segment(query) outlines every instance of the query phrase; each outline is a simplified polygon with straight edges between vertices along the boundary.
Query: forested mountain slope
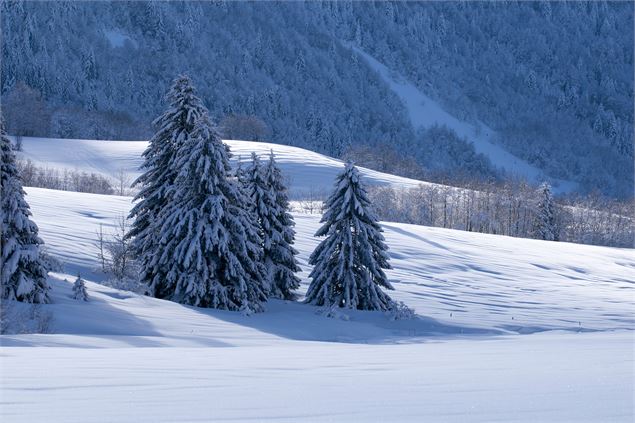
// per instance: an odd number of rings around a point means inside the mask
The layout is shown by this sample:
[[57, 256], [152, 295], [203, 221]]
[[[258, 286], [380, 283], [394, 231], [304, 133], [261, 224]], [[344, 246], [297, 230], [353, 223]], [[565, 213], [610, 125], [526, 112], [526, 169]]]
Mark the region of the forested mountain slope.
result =
[[[387, 145], [429, 168], [465, 172], [480, 178], [497, 174], [487, 159], [449, 130], [415, 130], [400, 99], [350, 45], [356, 46], [406, 78], [458, 119], [474, 124], [481, 122], [498, 133], [497, 143], [551, 177], [578, 182], [583, 190], [597, 189], [609, 195], [632, 196], [633, 66], [633, 3], [580, 3], [338, 2], [284, 3], [214, 2], [8, 2], [2, 2], [2, 92], [4, 108], [9, 108], [20, 81], [40, 92], [46, 105], [37, 116], [48, 120], [39, 133], [29, 135], [94, 138], [139, 139], [150, 134], [150, 122], [163, 107], [162, 97], [170, 81], [180, 72], [190, 73], [212, 113], [219, 121], [231, 115], [253, 116], [265, 123], [255, 137], [298, 146], [337, 156], [351, 145]], [[9, 128], [15, 122], [8, 112]]]

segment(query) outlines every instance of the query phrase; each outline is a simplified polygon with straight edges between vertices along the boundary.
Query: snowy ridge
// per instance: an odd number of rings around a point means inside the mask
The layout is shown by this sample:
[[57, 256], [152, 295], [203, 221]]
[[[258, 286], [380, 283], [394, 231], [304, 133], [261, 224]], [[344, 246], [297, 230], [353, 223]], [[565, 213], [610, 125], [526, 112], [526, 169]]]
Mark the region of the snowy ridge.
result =
[[[75, 170], [96, 173], [108, 178], [116, 179], [121, 170], [132, 179], [140, 175], [139, 167], [142, 163], [142, 153], [147, 147], [147, 141], [112, 141], [36, 138], [24, 137], [23, 142], [23, 152], [19, 154], [22, 159], [30, 160], [38, 166], [59, 169]], [[294, 198], [309, 193], [322, 194], [330, 191], [335, 177], [345, 167], [342, 161], [298, 147], [261, 142], [226, 140], [231, 149], [234, 164], [239, 158], [244, 162], [248, 161], [252, 152], [266, 158], [272, 149], [284, 174], [288, 176], [290, 193]], [[367, 183], [372, 184], [408, 188], [429, 183], [375, 171], [370, 169], [359, 168]]]
[[436, 124], [444, 125], [453, 130], [461, 137], [473, 143], [475, 150], [489, 158], [493, 165], [512, 175], [518, 175], [524, 177], [530, 182], [539, 183], [546, 179], [552, 183], [556, 192], [570, 192], [576, 190], [578, 184], [568, 181], [546, 177], [543, 171], [510, 153], [493, 141], [495, 132], [484, 124], [474, 125], [461, 121], [447, 112], [436, 102], [424, 94], [415, 86], [368, 54], [358, 48], [352, 47], [380, 76], [397, 95], [402, 101], [408, 112], [412, 125], [416, 128], [426, 128]]

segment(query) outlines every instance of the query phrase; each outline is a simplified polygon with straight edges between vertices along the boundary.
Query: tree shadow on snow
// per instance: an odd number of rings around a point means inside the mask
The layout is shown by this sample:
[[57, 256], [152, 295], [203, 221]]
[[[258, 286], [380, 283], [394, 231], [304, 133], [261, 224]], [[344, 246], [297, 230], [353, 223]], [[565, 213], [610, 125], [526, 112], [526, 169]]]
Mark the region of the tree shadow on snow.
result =
[[[52, 304], [42, 305], [53, 314], [50, 335], [71, 335], [88, 336], [96, 340], [89, 345], [100, 345], [99, 339], [116, 341], [120, 344], [135, 347], [148, 347], [161, 346], [161, 344], [148, 338], [163, 336], [155, 330], [151, 323], [134, 315], [123, 307], [119, 308], [113, 301], [124, 301], [130, 298], [139, 298], [135, 294], [117, 290], [90, 282], [86, 283], [89, 297], [89, 301], [79, 301], [72, 298], [72, 288], [75, 278], [65, 277], [66, 281], [59, 274], [50, 278]], [[51, 346], [64, 343], [61, 337], [51, 337]], [[73, 341], [71, 336], [68, 342], [76, 346]], [[104, 296], [114, 299], [105, 299]]]
[[338, 316], [328, 317], [322, 313], [320, 308], [294, 301], [268, 300], [265, 312], [247, 316], [234, 312], [214, 310], [195, 309], [203, 313], [230, 323], [244, 326], [287, 339], [309, 341], [381, 344], [421, 342], [442, 338], [476, 335], [494, 335], [502, 333], [497, 331], [450, 325], [443, 323], [431, 318], [417, 315], [413, 319], [391, 320], [384, 312], [349, 310], [338, 311]]

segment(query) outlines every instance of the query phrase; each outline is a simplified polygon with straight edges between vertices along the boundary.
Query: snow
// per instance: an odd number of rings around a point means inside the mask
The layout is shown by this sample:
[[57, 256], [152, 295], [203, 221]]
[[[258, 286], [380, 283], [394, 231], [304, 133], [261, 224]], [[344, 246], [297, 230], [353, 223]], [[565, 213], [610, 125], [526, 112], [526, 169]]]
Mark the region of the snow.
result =
[[138, 47], [135, 41], [127, 35], [118, 30], [110, 30], [104, 30], [103, 33], [112, 48], [119, 48], [125, 46], [126, 41], [129, 41], [134, 47]]
[[[436, 332], [530, 333], [539, 331], [568, 329], [574, 331], [634, 329], [635, 320], [635, 255], [633, 250], [516, 238], [388, 222], [382, 223], [393, 269], [385, 271], [396, 290], [389, 293], [395, 300], [403, 301], [421, 315], [436, 321], [438, 325]], [[86, 281], [100, 280], [101, 275], [94, 271], [97, 267], [96, 233], [102, 223], [107, 234], [114, 227], [115, 219], [130, 208], [130, 198], [32, 188], [26, 188], [33, 215], [49, 251], [66, 262], [67, 279], [72, 282], [79, 271]], [[296, 229], [296, 245], [302, 280], [301, 295], [308, 288], [309, 256], [321, 239], [312, 236], [320, 226], [319, 215], [295, 213]], [[248, 321], [267, 319], [267, 312]], [[165, 304], [157, 308], [157, 314], [164, 314]], [[426, 325], [414, 329], [429, 333]], [[127, 313], [138, 315], [133, 306]], [[152, 299], [142, 298], [144, 304]]]
[[282, 341], [266, 346], [246, 346], [239, 348], [124, 348], [102, 349], [72, 348], [5, 348], [3, 352], [3, 390], [0, 417], [4, 421], [116, 422], [227, 421], [247, 422], [264, 421], [305, 421], [500, 422], [631, 422], [633, 415], [633, 356], [626, 346], [634, 340], [629, 332], [570, 335], [550, 333], [531, 336], [400, 345], [358, 345]]
[[[52, 334], [8, 335], [0, 336], [0, 420], [5, 421], [40, 421], [63, 422], [120, 421], [150, 422], [171, 421], [506, 421], [598, 421], [631, 422], [635, 416], [634, 403], [635, 255], [633, 250], [533, 240], [382, 222], [393, 269], [385, 271], [395, 289], [390, 296], [411, 306], [419, 316], [413, 320], [390, 321], [382, 312], [345, 311], [337, 318], [324, 317], [315, 306], [270, 299], [266, 312], [248, 316], [239, 313], [195, 308], [98, 285], [105, 278], [97, 269], [96, 232], [103, 223], [105, 233], [114, 229], [115, 219], [131, 207], [131, 198], [27, 188], [27, 198], [49, 253], [67, 262], [63, 273], [50, 274], [52, 304], [41, 306], [53, 312]], [[24, 156], [52, 167], [76, 168], [110, 175], [123, 166], [135, 173], [145, 142], [26, 139]], [[281, 169], [289, 175], [296, 190], [313, 186], [329, 189], [343, 163], [299, 148], [230, 140], [231, 149], [247, 158], [252, 149], [264, 155], [274, 146]], [[319, 226], [320, 215], [294, 213], [302, 297], [308, 286], [308, 257], [320, 240], [312, 236]], [[407, 179], [361, 170], [366, 182], [406, 185]], [[91, 301], [81, 302], [72, 299], [72, 284], [80, 271]]]
[[[133, 179], [140, 175], [139, 166], [143, 163], [141, 155], [148, 145], [146, 141], [113, 141], [39, 138], [23, 137], [23, 152], [19, 153], [21, 159], [30, 160], [38, 166], [59, 169], [75, 170], [95, 173], [116, 180], [118, 174], [122, 171]], [[344, 162], [327, 156], [297, 147], [261, 142], [226, 140], [231, 149], [233, 163], [239, 158], [246, 163], [253, 152], [265, 159], [273, 148], [278, 163], [285, 175], [290, 175], [289, 188], [291, 196], [296, 198], [312, 192], [316, 194], [329, 194], [336, 176], [344, 169]], [[367, 184], [388, 185], [396, 187], [413, 187], [429, 183], [379, 172], [369, 169], [359, 168]]]
[[[412, 125], [416, 128], [426, 128], [436, 124], [444, 125], [453, 130], [461, 137], [466, 139], [474, 145], [475, 151], [488, 157], [493, 165], [513, 175], [519, 175], [532, 182], [541, 183], [546, 177], [543, 171], [508, 152], [494, 141], [496, 132], [481, 122], [476, 125], [462, 121], [448, 113], [436, 102], [427, 96], [397, 73], [392, 71], [373, 57], [358, 48], [353, 47], [355, 51], [364, 58], [369, 65], [374, 69], [402, 101], [408, 112]], [[554, 191], [559, 193], [576, 191], [577, 186], [574, 182], [551, 178], [550, 181], [554, 187]]]

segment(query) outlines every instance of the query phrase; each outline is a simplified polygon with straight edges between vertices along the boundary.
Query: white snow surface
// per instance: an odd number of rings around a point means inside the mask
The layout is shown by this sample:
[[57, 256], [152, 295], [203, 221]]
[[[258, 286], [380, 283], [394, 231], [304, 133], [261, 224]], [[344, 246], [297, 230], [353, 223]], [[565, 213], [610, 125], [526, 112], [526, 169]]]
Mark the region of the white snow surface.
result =
[[126, 41], [129, 41], [136, 49], [137, 43], [133, 39], [119, 30], [113, 29], [104, 29], [103, 33], [112, 48], [119, 48], [125, 46]]
[[396, 72], [388, 68], [373, 57], [358, 48], [353, 47], [355, 51], [363, 57], [366, 61], [381, 77], [402, 101], [408, 112], [412, 125], [416, 128], [426, 128], [435, 125], [444, 125], [453, 130], [461, 137], [466, 139], [474, 145], [475, 151], [488, 157], [494, 166], [504, 170], [509, 174], [521, 176], [532, 182], [539, 183], [549, 179], [555, 192], [573, 192], [577, 187], [576, 183], [555, 178], [548, 178], [543, 171], [524, 160], [515, 156], [494, 141], [496, 132], [481, 122], [476, 125], [462, 121], [444, 110], [439, 104], [426, 95]]
[[[99, 174], [115, 181], [121, 170], [133, 180], [141, 174], [139, 167], [144, 162], [141, 155], [147, 147], [147, 141], [116, 141], [37, 138], [23, 137], [23, 151], [19, 154], [22, 159], [30, 160], [38, 166], [56, 169], [67, 169]], [[344, 169], [344, 162], [321, 154], [297, 147], [270, 143], [247, 141], [225, 140], [231, 149], [234, 164], [239, 158], [246, 163], [250, 160], [251, 153], [255, 152], [265, 160], [273, 149], [276, 160], [285, 175], [289, 177], [288, 185], [292, 197], [301, 197], [311, 193], [315, 196], [330, 192], [335, 176]], [[380, 185], [387, 185], [407, 188], [429, 183], [375, 171], [370, 169], [359, 168], [367, 184]]]
[[[52, 334], [0, 335], [0, 420], [9, 422], [196, 421], [433, 421], [437, 422], [490, 421], [521, 422], [548, 421], [631, 422], [635, 416], [634, 398], [635, 258], [634, 250], [540, 241], [383, 222], [393, 269], [386, 272], [395, 288], [389, 295], [415, 309], [416, 319], [393, 321], [379, 312], [345, 311], [337, 318], [324, 317], [317, 308], [297, 302], [269, 301], [266, 312], [246, 317], [238, 313], [195, 308], [105, 287], [97, 264], [96, 232], [102, 223], [106, 232], [112, 230], [116, 217], [129, 211], [131, 198], [27, 188], [27, 198], [49, 253], [66, 261], [64, 272], [50, 274], [53, 304], [41, 306], [53, 313]], [[134, 170], [146, 143], [25, 139], [25, 155], [51, 167], [77, 168], [109, 175], [124, 164]], [[342, 163], [292, 147], [274, 146], [285, 171], [300, 187], [315, 183], [328, 189]], [[295, 213], [303, 295], [308, 285], [308, 256], [320, 240], [313, 237], [321, 216]], [[90, 302], [72, 300], [72, 284], [79, 270], [85, 280]], [[229, 144], [247, 155], [250, 147], [267, 153], [268, 144], [234, 141]], [[404, 179], [377, 174], [374, 181], [399, 184]]]
[[570, 335], [556, 333], [497, 339], [434, 341], [421, 344], [376, 345], [276, 342], [266, 346], [245, 346], [238, 348], [13, 348], [3, 348], [3, 386], [0, 413], [3, 422], [179, 422], [519, 422], [632, 422], [633, 412], [632, 352], [625, 346], [634, 341], [629, 332]]

